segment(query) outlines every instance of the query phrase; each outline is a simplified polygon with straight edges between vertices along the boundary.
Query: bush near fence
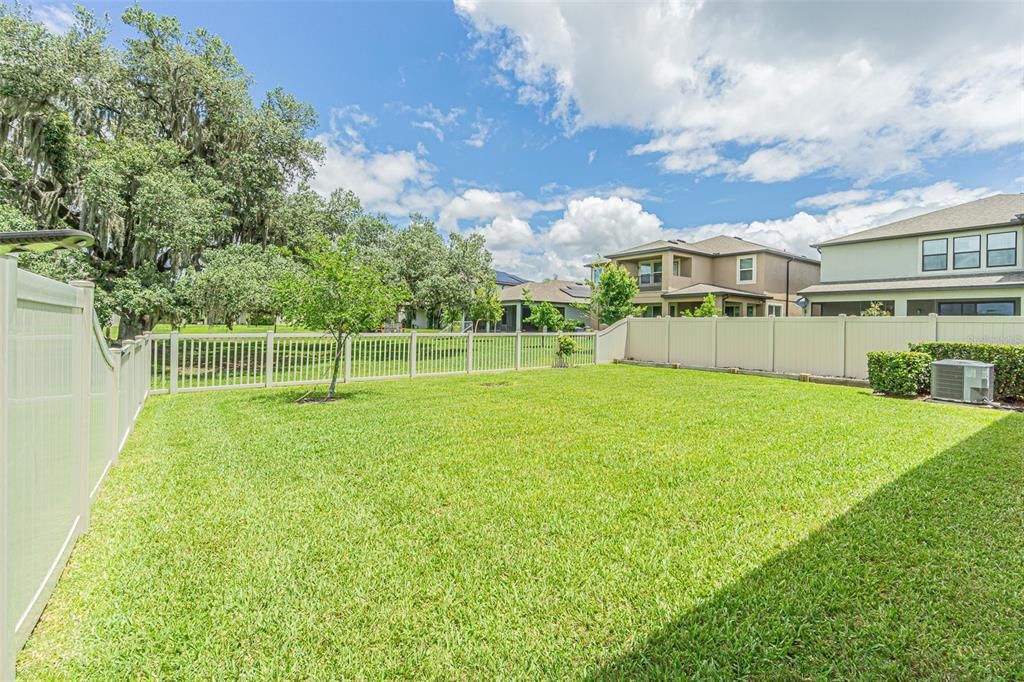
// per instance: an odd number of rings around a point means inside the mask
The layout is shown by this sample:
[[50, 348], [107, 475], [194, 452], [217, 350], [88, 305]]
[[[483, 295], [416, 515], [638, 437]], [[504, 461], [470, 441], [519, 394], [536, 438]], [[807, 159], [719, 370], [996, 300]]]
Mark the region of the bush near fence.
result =
[[933, 360], [958, 359], [979, 361], [995, 365], [995, 396], [1001, 399], [1024, 398], [1024, 345], [940, 342], [910, 343], [911, 351], [927, 354]]
[[867, 353], [869, 382], [875, 391], [889, 395], [902, 396], [912, 396], [928, 392], [930, 385], [930, 366], [933, 358], [926, 353], [906, 351], [876, 351]]

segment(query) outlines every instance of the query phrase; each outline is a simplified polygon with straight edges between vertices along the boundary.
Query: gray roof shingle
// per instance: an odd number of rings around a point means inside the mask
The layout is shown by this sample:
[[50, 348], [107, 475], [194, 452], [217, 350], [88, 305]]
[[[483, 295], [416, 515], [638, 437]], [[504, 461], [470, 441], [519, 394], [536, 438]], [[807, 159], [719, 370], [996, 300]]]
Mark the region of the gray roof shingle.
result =
[[911, 236], [962, 229], [1009, 224], [1022, 221], [1017, 216], [1024, 215], [1024, 194], [998, 194], [992, 196], [857, 232], [825, 241], [814, 246], [828, 246], [841, 244]]

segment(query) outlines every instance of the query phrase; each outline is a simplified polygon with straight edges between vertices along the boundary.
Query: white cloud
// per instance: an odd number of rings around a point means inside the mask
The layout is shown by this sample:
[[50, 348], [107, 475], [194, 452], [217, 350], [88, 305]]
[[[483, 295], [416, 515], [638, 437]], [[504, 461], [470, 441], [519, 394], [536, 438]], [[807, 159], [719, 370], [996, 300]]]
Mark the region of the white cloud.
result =
[[499, 218], [508, 220], [514, 218], [523, 219], [530, 218], [538, 212], [556, 210], [563, 205], [560, 199], [545, 202], [529, 199], [518, 192], [501, 192], [478, 188], [469, 188], [460, 195], [451, 199], [440, 211], [438, 223], [441, 227], [448, 230], [457, 230], [463, 220], [478, 221]]
[[649, 132], [649, 141], [635, 146], [631, 153], [656, 155], [664, 171], [710, 173], [767, 182], [784, 181], [818, 172], [855, 176], [864, 181], [918, 170], [922, 160], [951, 152], [989, 150], [1024, 142], [1024, 73], [1019, 28], [1024, 22], [1023, 3], [943, 3], [924, 11], [918, 3], [581, 3], [547, 0], [531, 3], [490, 3], [456, 0], [456, 7], [496, 55], [495, 66], [520, 102], [541, 108], [573, 130], [588, 126], [622, 125]]
[[338, 188], [350, 189], [359, 196], [365, 208], [394, 215], [402, 215], [412, 211], [432, 213], [449, 200], [448, 194], [433, 184], [433, 165], [425, 160], [426, 149], [418, 144], [416, 151], [403, 150], [370, 151], [361, 138], [360, 127], [371, 125], [374, 120], [356, 107], [333, 109], [330, 121], [331, 131], [317, 136], [317, 140], [323, 144], [326, 150], [324, 162], [311, 182], [311, 188], [326, 196]]
[[50, 31], [57, 34], [67, 33], [75, 23], [75, 12], [72, 6], [67, 4], [45, 4], [36, 6], [32, 8], [32, 15], [34, 19], [40, 22]]
[[494, 122], [492, 118], [481, 118], [478, 112], [477, 118], [472, 124], [472, 134], [464, 140], [465, 144], [477, 148], [482, 148], [492, 133]]
[[601, 254], [658, 238], [662, 229], [660, 219], [633, 200], [616, 196], [605, 197], [590, 196], [568, 200], [560, 216], [541, 229], [534, 229], [524, 218], [512, 216], [498, 216], [488, 223], [480, 224], [467, 230], [484, 234], [497, 266], [534, 280], [555, 276], [565, 278], [583, 278], [586, 274], [585, 264]]
[[451, 129], [466, 111], [457, 107], [450, 108], [446, 113], [431, 103], [416, 108], [405, 107], [403, 108], [422, 118], [412, 123], [413, 127], [420, 128], [432, 133], [440, 142], [445, 140], [445, 131]]
[[596, 158], [597, 154], [597, 150], [595, 149], [591, 149], [588, 153], [588, 165], [592, 164]]
[[[785, 218], [744, 223], [729, 223], [705, 225], [693, 228], [666, 230], [667, 237], [694, 241], [725, 234], [804, 255], [816, 255], [810, 245], [835, 237], [963, 203], [992, 194], [987, 188], [963, 188], [955, 183], [945, 181], [926, 186], [905, 189], [892, 192], [857, 190], [820, 195], [798, 201], [796, 206], [808, 208]], [[816, 213], [811, 211], [826, 208], [826, 212]]]

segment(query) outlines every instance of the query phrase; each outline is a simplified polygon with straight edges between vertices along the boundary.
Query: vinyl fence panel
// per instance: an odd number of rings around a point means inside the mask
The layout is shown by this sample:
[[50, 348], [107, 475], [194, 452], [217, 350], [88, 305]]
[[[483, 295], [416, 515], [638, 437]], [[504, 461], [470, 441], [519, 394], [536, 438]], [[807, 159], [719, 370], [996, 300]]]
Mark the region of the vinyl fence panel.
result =
[[708, 318], [628, 318], [624, 357], [635, 360], [676, 363], [689, 367], [732, 368], [793, 374], [805, 374], [863, 379], [867, 379], [867, 352], [879, 350], [906, 350], [910, 343], [932, 340], [1024, 344], [1024, 317], [941, 317], [932, 315], [927, 317], [890, 317]]
[[110, 466], [116, 462], [122, 431], [130, 428], [148, 393], [150, 378], [148, 338], [126, 344], [126, 350], [109, 352], [93, 313], [93, 285], [87, 282], [59, 283], [18, 269], [14, 258], [0, 257], [0, 679], [13, 679], [15, 657], [37, 621], [79, 535], [87, 530], [90, 502], [100, 491]]

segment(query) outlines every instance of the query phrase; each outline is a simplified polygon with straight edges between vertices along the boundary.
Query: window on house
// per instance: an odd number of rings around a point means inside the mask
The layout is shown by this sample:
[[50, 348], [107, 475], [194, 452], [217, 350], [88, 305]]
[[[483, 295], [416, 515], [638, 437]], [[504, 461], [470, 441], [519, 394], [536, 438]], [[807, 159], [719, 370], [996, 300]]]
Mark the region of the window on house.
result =
[[661, 317], [661, 304], [652, 304], [644, 307], [641, 317]]
[[1017, 232], [987, 234], [987, 248], [986, 263], [988, 267], [1003, 267], [1016, 265], [1017, 259]]
[[592, 267], [592, 281], [596, 283], [599, 281], [602, 273], [602, 267]]
[[969, 269], [980, 268], [981, 264], [981, 236], [966, 236], [964, 237], [956, 237], [953, 241], [953, 265], [954, 269]]
[[741, 306], [738, 304], [726, 304], [723, 310], [725, 317], [739, 317], [741, 313]]
[[783, 316], [783, 306], [779, 304], [768, 304], [768, 312], [769, 316], [774, 316], [779, 317]]
[[660, 285], [662, 280], [662, 262], [660, 260], [645, 262], [639, 264], [639, 283], [641, 286]]
[[746, 317], [753, 317], [757, 314], [755, 312], [756, 310], [756, 306], [752, 304], [748, 304], [746, 307]]
[[673, 258], [673, 276], [682, 277], [692, 277], [692, 260], [689, 258]]
[[738, 259], [738, 281], [743, 282], [753, 282], [755, 278], [754, 275], [754, 257], [750, 256], [748, 257], [742, 257]]
[[1015, 316], [1017, 312], [1017, 301], [966, 301], [938, 302], [938, 314], [942, 316]]
[[933, 239], [922, 241], [922, 271], [935, 271], [946, 270], [948, 266], [948, 239]]

